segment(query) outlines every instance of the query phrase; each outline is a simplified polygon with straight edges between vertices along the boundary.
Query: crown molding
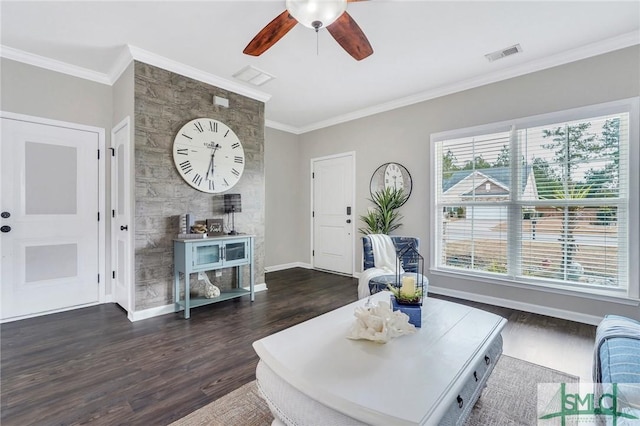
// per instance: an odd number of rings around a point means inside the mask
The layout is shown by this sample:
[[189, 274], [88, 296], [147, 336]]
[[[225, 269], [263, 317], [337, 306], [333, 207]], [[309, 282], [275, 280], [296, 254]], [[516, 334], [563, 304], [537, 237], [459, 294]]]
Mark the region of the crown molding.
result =
[[265, 126], [274, 129], [294, 134], [299, 134], [301, 133], [299, 129], [299, 128], [282, 123], [270, 120], [265, 120]]
[[12, 60], [28, 64], [34, 66], [88, 80], [107, 85], [112, 85], [110, 78], [105, 74], [85, 68], [73, 65], [63, 62], [10, 47], [4, 45], [0, 45], [0, 56]]
[[427, 91], [342, 115], [301, 127], [295, 127], [292, 133], [301, 134], [343, 123], [422, 102], [444, 96], [531, 73], [558, 66], [640, 44], [640, 31], [633, 31], [622, 35], [563, 52], [544, 58], [502, 70], [485, 74], [480, 76], [443, 86]]
[[131, 45], [129, 45], [129, 50], [133, 59], [194, 79], [206, 83], [210, 84], [265, 103], [271, 98], [271, 95], [264, 92], [252, 89], [234, 82], [214, 75], [170, 59]]

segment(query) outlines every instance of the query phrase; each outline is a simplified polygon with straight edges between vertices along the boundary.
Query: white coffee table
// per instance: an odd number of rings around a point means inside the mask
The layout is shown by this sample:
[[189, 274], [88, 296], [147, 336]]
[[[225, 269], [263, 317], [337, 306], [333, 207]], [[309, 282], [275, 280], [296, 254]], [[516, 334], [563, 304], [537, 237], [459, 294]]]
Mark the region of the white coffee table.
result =
[[[386, 344], [379, 344], [363, 340], [349, 340], [346, 336], [354, 320], [354, 307], [364, 305], [365, 300], [358, 301], [254, 342], [253, 346], [260, 358], [256, 374], [258, 385], [276, 419], [273, 424], [326, 424], [329, 420], [334, 424], [406, 425], [458, 424], [468, 416], [502, 350], [500, 333], [507, 321], [502, 317], [467, 306], [427, 297], [423, 307], [422, 327], [415, 334], [399, 337]], [[381, 292], [372, 296], [372, 301], [389, 300], [389, 292]]]

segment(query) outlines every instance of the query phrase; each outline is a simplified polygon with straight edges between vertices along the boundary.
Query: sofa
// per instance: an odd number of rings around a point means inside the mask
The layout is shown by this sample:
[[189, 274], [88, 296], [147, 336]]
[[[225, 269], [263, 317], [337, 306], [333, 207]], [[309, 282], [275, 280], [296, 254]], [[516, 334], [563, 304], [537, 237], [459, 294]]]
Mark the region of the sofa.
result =
[[[593, 379], [596, 384], [595, 392], [597, 396], [605, 393], [612, 394], [611, 384], [617, 384], [618, 403], [621, 407], [622, 412], [629, 412], [636, 416], [640, 415], [640, 321], [616, 315], [607, 315], [599, 324], [596, 331], [593, 371]], [[606, 397], [604, 401], [610, 401]]]

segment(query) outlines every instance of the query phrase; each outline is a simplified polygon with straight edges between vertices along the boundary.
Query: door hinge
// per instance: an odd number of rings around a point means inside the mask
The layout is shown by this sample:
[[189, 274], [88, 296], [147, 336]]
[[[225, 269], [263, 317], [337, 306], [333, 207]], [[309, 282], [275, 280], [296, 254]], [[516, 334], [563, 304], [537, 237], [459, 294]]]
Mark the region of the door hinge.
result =
[[313, 171], [312, 173], [312, 179], [316, 178], [315, 177], [315, 173]]
[[100, 157], [100, 150], [98, 150], [97, 160], [98, 159], [99, 161]]
[[312, 257], [315, 256], [315, 250], [312, 250]]
[[112, 272], [112, 278], [115, 279], [116, 278], [116, 274], [115, 270], [113, 271]]
[[315, 211], [312, 211], [312, 217], [315, 217]]
[[100, 283], [100, 274], [98, 274], [98, 283]]
[[112, 217], [115, 218], [115, 209], [112, 209]]
[[97, 215], [97, 220], [100, 221], [100, 212], [98, 212]]

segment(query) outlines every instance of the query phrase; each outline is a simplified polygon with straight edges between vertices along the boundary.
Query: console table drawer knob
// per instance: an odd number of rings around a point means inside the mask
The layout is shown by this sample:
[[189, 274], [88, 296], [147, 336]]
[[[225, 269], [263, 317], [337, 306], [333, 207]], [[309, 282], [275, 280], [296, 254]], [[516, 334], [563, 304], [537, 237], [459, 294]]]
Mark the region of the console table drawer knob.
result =
[[459, 395], [457, 396], [457, 400], [459, 408], [462, 408], [464, 404], [463, 398]]
[[486, 365], [489, 365], [491, 362], [491, 360], [489, 356], [485, 356], [485, 359], [484, 357]]

